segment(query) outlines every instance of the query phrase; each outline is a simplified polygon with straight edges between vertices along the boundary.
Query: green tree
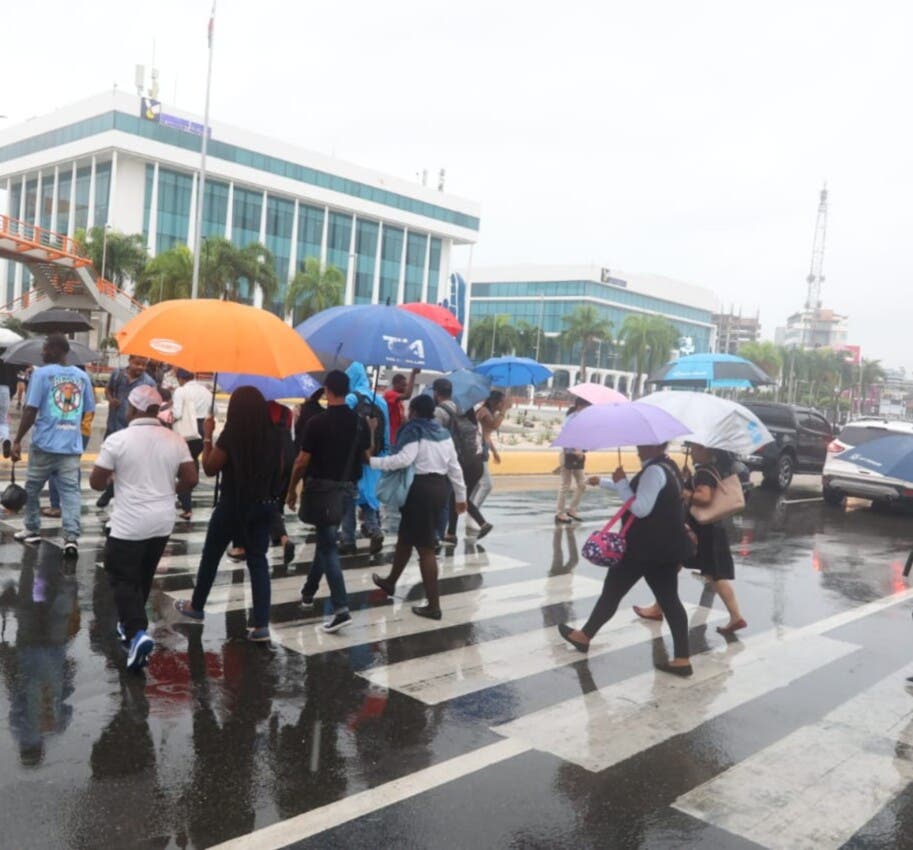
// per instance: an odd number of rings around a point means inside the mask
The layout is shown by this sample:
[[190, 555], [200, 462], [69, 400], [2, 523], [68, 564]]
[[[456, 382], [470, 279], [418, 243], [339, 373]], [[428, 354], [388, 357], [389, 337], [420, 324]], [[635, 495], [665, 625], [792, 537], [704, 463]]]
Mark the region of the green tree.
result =
[[625, 319], [619, 334], [619, 340], [622, 344], [622, 362], [629, 368], [633, 366], [635, 373], [635, 388], [642, 387], [643, 377], [664, 365], [677, 345], [679, 337], [678, 330], [664, 317], [635, 314], [629, 314]]
[[508, 315], [499, 314], [486, 316], [471, 325], [469, 336], [468, 347], [471, 358], [475, 360], [484, 360], [492, 356], [497, 356], [511, 353], [517, 350], [519, 341], [517, 329]]
[[293, 314], [293, 324], [297, 324], [313, 315], [331, 307], [337, 306], [343, 303], [345, 283], [345, 276], [339, 268], [331, 265], [324, 268], [317, 257], [307, 257], [301, 264], [300, 269], [289, 284], [286, 293], [284, 306], [285, 312]]
[[870, 388], [875, 384], [885, 379], [886, 375], [882, 366], [880, 360], [869, 360], [863, 359], [859, 367], [853, 367], [859, 371], [859, 382], [861, 387], [863, 398], [867, 398]]
[[29, 330], [24, 327], [22, 320], [12, 316], [8, 316], [3, 322], [3, 327], [16, 333], [25, 338], [29, 338], [31, 334]]
[[523, 320], [519, 320], [515, 325], [517, 339], [514, 353], [518, 356], [533, 358], [537, 358], [541, 353], [544, 336], [539, 327]]
[[263, 291], [264, 303], [273, 303], [280, 289], [273, 256], [267, 248], [259, 243], [251, 243], [238, 250], [230, 241], [220, 237], [210, 237], [203, 240], [200, 264], [200, 294], [204, 297], [217, 298], [226, 297], [230, 300], [240, 300], [242, 287], [246, 281], [252, 291], [253, 285], [259, 285]]
[[74, 239], [90, 259], [100, 277], [104, 268], [104, 277], [120, 288], [124, 288], [127, 281], [137, 281], [142, 273], [148, 260], [148, 255], [145, 240], [142, 234], [126, 234], [97, 226], [86, 230], [81, 229], [76, 231]]
[[602, 316], [596, 307], [589, 305], [578, 305], [571, 314], [563, 317], [564, 329], [562, 333], [562, 339], [569, 348], [580, 345], [580, 366], [579, 381], [584, 382], [586, 378], [586, 364], [587, 356], [598, 344], [612, 342], [612, 322]]
[[755, 364], [771, 378], [777, 380], [782, 370], [784, 361], [784, 350], [770, 341], [748, 342], [739, 349], [739, 355]]
[[153, 304], [159, 301], [190, 297], [192, 281], [193, 255], [186, 245], [177, 245], [152, 259], [146, 265], [135, 287], [135, 298]]

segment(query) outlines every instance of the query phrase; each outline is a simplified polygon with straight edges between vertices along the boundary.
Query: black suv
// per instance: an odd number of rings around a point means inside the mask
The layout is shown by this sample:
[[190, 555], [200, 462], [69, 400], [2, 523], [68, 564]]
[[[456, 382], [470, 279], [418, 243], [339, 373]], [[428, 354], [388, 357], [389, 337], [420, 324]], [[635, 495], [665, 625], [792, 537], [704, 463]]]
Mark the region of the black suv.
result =
[[835, 436], [830, 424], [822, 414], [811, 408], [772, 402], [748, 402], [743, 405], [754, 412], [770, 431], [775, 441], [765, 446], [756, 454], [744, 459], [749, 469], [762, 471], [765, 484], [781, 491], [787, 490], [795, 473], [821, 474], [827, 455], [827, 447]]

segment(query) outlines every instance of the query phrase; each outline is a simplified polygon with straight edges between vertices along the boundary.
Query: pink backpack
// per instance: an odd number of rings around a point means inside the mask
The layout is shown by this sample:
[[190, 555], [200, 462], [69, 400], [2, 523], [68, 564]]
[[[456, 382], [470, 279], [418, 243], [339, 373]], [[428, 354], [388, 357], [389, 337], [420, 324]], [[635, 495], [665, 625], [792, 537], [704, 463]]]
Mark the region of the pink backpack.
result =
[[618, 534], [610, 530], [613, 526], [631, 506], [634, 501], [631, 497], [603, 528], [592, 533], [582, 547], [582, 555], [589, 561], [595, 565], [609, 568], [618, 566], [621, 562], [626, 550], [626, 536], [635, 518], [632, 513]]

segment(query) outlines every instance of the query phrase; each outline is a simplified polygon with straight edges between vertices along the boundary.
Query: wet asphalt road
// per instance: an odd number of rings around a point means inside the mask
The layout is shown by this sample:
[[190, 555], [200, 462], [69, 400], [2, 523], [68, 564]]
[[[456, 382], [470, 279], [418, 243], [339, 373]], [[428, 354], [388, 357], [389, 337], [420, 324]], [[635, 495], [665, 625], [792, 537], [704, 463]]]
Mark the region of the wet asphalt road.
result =
[[580, 545], [612, 508], [612, 496], [592, 490], [584, 501], [582, 527], [554, 528], [554, 492], [539, 478], [531, 491], [524, 482], [499, 482], [485, 509], [496, 530], [478, 546], [462, 540], [442, 561], [442, 622], [416, 621], [407, 608], [422, 592], [407, 580], [393, 606], [370, 589], [369, 569], [391, 557], [388, 548], [374, 561], [365, 553], [344, 561], [357, 627], [324, 637], [295, 601], [311, 549], [300, 545], [295, 564], [274, 567], [274, 645], [245, 643], [245, 570], [224, 561], [204, 627], [174, 623], [173, 599], [189, 592], [206, 525], [205, 493], [200, 493], [193, 523], [177, 525], [150, 601], [157, 650], [145, 675], [124, 673], [111, 596], [99, 566], [98, 513], [86, 493], [83, 549], [75, 569], [66, 569], [54, 544], [28, 550], [11, 540], [12, 525], [5, 523], [0, 558], [0, 846], [14, 848], [125, 848], [208, 847], [255, 832], [236, 846], [474, 848], [905, 847], [913, 824], [913, 697], [904, 693], [912, 625], [903, 564], [913, 541], [909, 516], [874, 512], [859, 502], [840, 512], [816, 500], [813, 479], [803, 479], [784, 497], [758, 490], [731, 529], [739, 601], [750, 627], [730, 644], [714, 630], [723, 621], [721, 602], [687, 571], [680, 573], [681, 597], [689, 606], [696, 681], [682, 682], [651, 670], [672, 646], [667, 628], [635, 621], [628, 605], [649, 602], [647, 587], [638, 585], [585, 659], [554, 640], [554, 624], [587, 616], [604, 573], [578, 557]]

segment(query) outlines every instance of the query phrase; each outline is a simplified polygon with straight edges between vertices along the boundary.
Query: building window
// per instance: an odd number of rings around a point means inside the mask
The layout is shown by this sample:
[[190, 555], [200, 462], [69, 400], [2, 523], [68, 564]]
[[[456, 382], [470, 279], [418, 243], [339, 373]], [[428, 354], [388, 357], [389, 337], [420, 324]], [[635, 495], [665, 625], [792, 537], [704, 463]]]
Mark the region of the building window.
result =
[[323, 231], [325, 214], [323, 209], [302, 204], [299, 205], [297, 261], [300, 269], [306, 259], [310, 257], [320, 260], [321, 256]]
[[349, 253], [352, 229], [352, 214], [331, 212], [329, 218], [327, 263], [335, 266], [341, 270], [345, 277], [348, 273]]
[[30, 224], [34, 224], [36, 216], [37, 204], [37, 179], [27, 181], [25, 190], [26, 194], [24, 220]]
[[193, 188], [193, 179], [190, 175], [159, 168], [156, 240], [156, 253], [160, 254], [179, 244], [186, 244], [188, 235], [191, 211], [191, 199]]
[[373, 296], [373, 284], [375, 271], [379, 226], [378, 222], [358, 219], [356, 231], [356, 254], [354, 300], [354, 304], [371, 304]]
[[[232, 235], [232, 241], [236, 247], [242, 248], [250, 244], [259, 242], [261, 213], [263, 197], [261, 192], [248, 190], [235, 186], [233, 196]], [[248, 280], [241, 280], [239, 286], [239, 299], [247, 303], [251, 303], [253, 299], [253, 288]]]
[[405, 278], [404, 299], [407, 303], [420, 301], [423, 281], [427, 238], [424, 234], [408, 232], [407, 245]]
[[269, 196], [267, 204], [266, 233], [266, 247], [273, 253], [279, 285], [273, 304], [273, 312], [280, 316], [284, 316], [284, 301], [288, 282], [294, 208], [294, 202], [281, 198]]
[[429, 266], [428, 289], [427, 299], [429, 303], [436, 303], [438, 298], [438, 291], [440, 271], [441, 253], [441, 239], [433, 236], [430, 241], [429, 258]]
[[381, 260], [379, 298], [379, 303], [383, 304], [388, 302], [397, 303], [398, 288], [404, 233], [402, 229], [390, 227], [384, 227]]
[[69, 225], [70, 201], [70, 190], [72, 183], [72, 171], [68, 168], [59, 172], [58, 192], [57, 219], [52, 228], [62, 234], [67, 235]]
[[39, 218], [39, 226], [44, 229], [51, 230], [54, 194], [54, 177], [53, 172], [49, 172], [42, 175], [42, 183]]
[[88, 207], [91, 179], [91, 171], [90, 167], [83, 167], [77, 171], [76, 191], [75, 228], [85, 230], [88, 225]]
[[[111, 162], [105, 162], [96, 164], [96, 170], [95, 211], [94, 218], [95, 226], [104, 226], [108, 221], [109, 198], [111, 171]], [[184, 239], [186, 239], [186, 230]]]
[[227, 183], [207, 179], [205, 183], [202, 228], [202, 236], [224, 238], [227, 219], [229, 191], [229, 187]]

